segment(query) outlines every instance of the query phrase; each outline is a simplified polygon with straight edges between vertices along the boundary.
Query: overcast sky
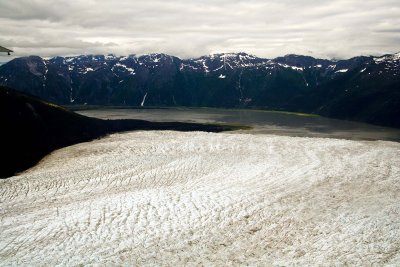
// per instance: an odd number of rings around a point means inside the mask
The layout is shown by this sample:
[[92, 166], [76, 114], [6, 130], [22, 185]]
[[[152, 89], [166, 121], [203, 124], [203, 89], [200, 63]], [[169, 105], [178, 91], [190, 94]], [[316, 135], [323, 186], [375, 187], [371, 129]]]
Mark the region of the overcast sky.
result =
[[[291, 53], [327, 58], [346, 58], [358, 55], [377, 55], [400, 51], [400, 0], [231, 0], [121, 0], [117, 1], [71, 0], [67, 1], [23, 0], [0, 0], [0, 44], [15, 50], [15, 56], [29, 55], [33, 54], [43, 56], [90, 54], [94, 53], [123, 55], [162, 52], [185, 58], [220, 52], [245, 52], [262, 57], [270, 58]], [[4, 61], [5, 57], [1, 56], [0, 61]]]

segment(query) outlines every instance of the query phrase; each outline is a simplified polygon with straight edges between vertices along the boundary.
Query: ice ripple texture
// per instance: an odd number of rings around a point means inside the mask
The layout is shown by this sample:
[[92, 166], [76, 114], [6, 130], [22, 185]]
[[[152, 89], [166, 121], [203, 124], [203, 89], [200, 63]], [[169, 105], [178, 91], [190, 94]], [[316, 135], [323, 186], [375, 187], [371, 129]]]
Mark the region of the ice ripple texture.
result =
[[238, 134], [184, 133], [159, 131], [117, 134], [98, 140], [61, 149], [48, 156], [35, 167], [19, 175], [0, 182], [0, 266], [63, 265], [90, 265], [187, 266], [206, 265], [218, 266], [235, 265], [267, 266], [276, 265], [400, 265], [400, 143], [349, 141], [345, 140]]

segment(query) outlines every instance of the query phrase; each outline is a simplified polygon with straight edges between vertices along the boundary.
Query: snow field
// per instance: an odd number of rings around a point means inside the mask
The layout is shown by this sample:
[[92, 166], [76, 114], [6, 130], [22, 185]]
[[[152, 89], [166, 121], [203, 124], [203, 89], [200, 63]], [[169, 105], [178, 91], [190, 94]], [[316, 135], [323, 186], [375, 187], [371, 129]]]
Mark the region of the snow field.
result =
[[262, 266], [277, 265], [400, 265], [400, 144], [389, 142], [362, 142], [332, 139], [304, 138], [226, 133], [184, 133], [168, 131], [141, 131], [112, 135], [105, 138], [60, 149], [48, 156], [33, 168], [17, 176], [0, 181], [0, 265], [123, 265], [158, 266], [203, 265], [211, 266], [242, 265]]

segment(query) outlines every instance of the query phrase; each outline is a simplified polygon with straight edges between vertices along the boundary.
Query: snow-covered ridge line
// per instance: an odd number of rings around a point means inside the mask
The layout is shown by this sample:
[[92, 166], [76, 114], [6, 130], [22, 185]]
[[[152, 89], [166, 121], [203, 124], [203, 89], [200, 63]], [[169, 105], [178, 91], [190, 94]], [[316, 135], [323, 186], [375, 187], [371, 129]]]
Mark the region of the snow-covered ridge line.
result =
[[[268, 58], [260, 57], [242, 52], [236, 53], [214, 53], [207, 55], [202, 56], [195, 58], [196, 57], [188, 58], [182, 58], [175, 56], [163, 53], [136, 54], [131, 54], [127, 56], [118, 56], [111, 54], [105, 55], [95, 54], [91, 54], [72, 56], [64, 56], [66, 57], [58, 56], [54, 57], [46, 58], [46, 60], [50, 60], [58, 58], [65, 58], [69, 62], [75, 59], [80, 58], [80, 59], [84, 58], [93, 57], [94, 59], [99, 58], [104, 58], [107, 60], [114, 60], [119, 59], [124, 60], [128, 58], [138, 58], [142, 57], [159, 58], [176, 58], [185, 61], [189, 60], [194, 61], [201, 59], [208, 58], [212, 59], [217, 58], [223, 57], [230, 58], [234, 58], [238, 57], [242, 59], [250, 59], [273, 60], [281, 57], [272, 58]], [[363, 56], [373, 58], [380, 61], [390, 58], [396, 60], [400, 60], [400, 52], [379, 56]], [[296, 57], [300, 58], [303, 57], [307, 57], [312, 58], [318, 60], [328, 60], [333, 62], [348, 60], [352, 58], [336, 59], [325, 59], [315, 58], [310, 56], [306, 56], [294, 54], [288, 54], [282, 57]]]
[[[238, 68], [264, 67], [268, 64], [273, 65], [287, 66], [298, 71], [302, 69], [311, 67], [318, 68], [325, 68], [329, 65], [334, 65], [344, 60], [330, 60], [314, 58], [309, 56], [296, 55], [290, 54], [283, 57], [279, 57], [272, 59], [268, 59], [240, 52], [241, 53], [217, 53], [197, 58], [185, 59], [181, 59], [177, 57], [162, 53], [154, 53], [137, 55], [133, 54], [127, 56], [105, 55], [84, 55], [60, 57], [60, 56], [42, 60], [45, 62], [55, 62], [61, 59], [64, 64], [68, 65], [70, 69], [78, 64], [89, 64], [99, 62], [105, 62], [105, 64], [111, 64], [111, 68], [118, 61], [127, 61], [131, 60], [137, 62], [141, 65], [152, 64], [158, 64], [164, 61], [175, 62], [180, 62], [192, 69], [200, 69], [206, 72], [227, 67], [231, 69]], [[363, 57], [369, 58], [376, 64], [391, 64], [392, 69], [394, 64], [400, 64], [400, 53], [396, 53], [377, 57]], [[282, 59], [289, 59], [291, 58], [299, 63], [281, 62]], [[215, 67], [217, 61], [222, 63]], [[309, 60], [316, 62], [310, 65]], [[321, 65], [320, 61], [326, 62]], [[133, 67], [125, 64], [129, 68]], [[87, 67], [94, 68], [91, 66], [84, 66]], [[330, 64], [325, 63], [330, 62]]]
[[[161, 53], [151, 53], [153, 54], [121, 56], [109, 55], [83, 55], [72, 57], [56, 57], [48, 59], [41, 59], [46, 69], [53, 64], [56, 64], [58, 68], [71, 72], [77, 72], [82, 75], [107, 69], [112, 71], [113, 75], [120, 76], [125, 72], [131, 75], [139, 73], [146, 68], [150, 70], [156, 70], [175, 69], [181, 71], [186, 71], [204, 73], [208, 75], [220, 74], [227, 75], [228, 72], [240, 69], [275, 69], [284, 68], [294, 70], [298, 72], [313, 71], [318, 71], [330, 74], [347, 72], [357, 68], [360, 70], [366, 67], [370, 64], [381, 66], [380, 73], [390, 72], [395, 73], [400, 72], [400, 53], [378, 57], [358, 57], [347, 60], [332, 60], [318, 59], [307, 56], [295, 55], [289, 55], [272, 59], [266, 59], [243, 53], [225, 53], [213, 54], [192, 59], [180, 59], [176, 57]], [[39, 75], [46, 76], [44, 72]], [[35, 70], [35, 75], [39, 73]]]
[[[255, 56], [243, 53], [226, 53], [212, 54], [208, 56], [203, 56], [198, 58], [186, 59], [182, 60], [176, 57], [165, 54], [159, 54], [153, 53], [151, 54], [142, 55], [116, 56], [103, 56], [99, 55], [95, 56], [91, 55], [83, 56], [78, 56], [74, 58], [66, 58], [65, 62], [70, 63], [78, 61], [92, 60], [97, 61], [102, 59], [114, 65], [116, 60], [122, 62], [130, 59], [135, 61], [140, 65], [155, 64], [154, 67], [157, 67], [163, 61], [180, 62], [179, 68], [181, 71], [186, 69], [206, 72], [211, 72], [226, 69], [251, 68], [264, 67], [268, 65], [273, 66], [280, 66], [286, 68], [291, 68], [297, 71], [304, 71], [305, 68], [336, 68], [334, 66], [341, 61], [335, 60], [330, 60], [331, 64], [327, 64], [325, 59], [323, 64], [319, 63], [319, 59], [297, 55], [288, 55], [282, 58], [294, 58], [299, 62], [294, 64], [280, 62], [281, 58], [269, 59], [259, 58]], [[397, 54], [388, 56], [371, 58], [378, 64], [386, 62], [396, 61], [400, 56]], [[311, 64], [305, 62], [301, 63], [304, 57], [304, 60], [313, 60], [317, 63]], [[130, 65], [126, 67], [132, 68]]]

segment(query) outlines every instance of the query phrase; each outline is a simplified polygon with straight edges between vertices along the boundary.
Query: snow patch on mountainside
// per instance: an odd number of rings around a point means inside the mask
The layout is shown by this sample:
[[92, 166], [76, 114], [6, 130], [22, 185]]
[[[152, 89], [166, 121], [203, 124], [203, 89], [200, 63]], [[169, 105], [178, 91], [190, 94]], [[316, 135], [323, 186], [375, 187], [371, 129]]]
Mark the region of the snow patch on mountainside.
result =
[[363, 142], [329, 139], [270, 136], [265, 135], [158, 132], [139, 132], [112, 135], [106, 138], [61, 149], [52, 153], [33, 168], [15, 177], [0, 181], [0, 266], [18, 265], [35, 266], [68, 265], [192, 266], [197, 265], [219, 266], [234, 265], [268, 266], [307, 265], [352, 265], [363, 266], [391, 264], [395, 266], [400, 264], [400, 144], [388, 142]]
[[302, 67], [292, 66], [286, 64], [278, 63], [279, 66], [286, 68], [290, 68], [297, 71], [303, 71], [304, 69]]
[[115, 64], [112, 68], [113, 72], [115, 68], [119, 68], [118, 67], [123, 69], [127, 71], [132, 75], [136, 74], [135, 73], [135, 70], [132, 68], [130, 68], [125, 65], [118, 62], [118, 63]]
[[347, 69], [342, 69], [335, 71], [335, 73], [345, 73], [349, 70]]
[[374, 60], [376, 64], [387, 63], [393, 63], [400, 60], [400, 51], [399, 53], [391, 54], [392, 55], [387, 55], [380, 57], [375, 57]]

